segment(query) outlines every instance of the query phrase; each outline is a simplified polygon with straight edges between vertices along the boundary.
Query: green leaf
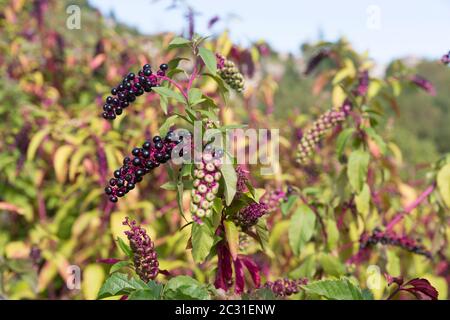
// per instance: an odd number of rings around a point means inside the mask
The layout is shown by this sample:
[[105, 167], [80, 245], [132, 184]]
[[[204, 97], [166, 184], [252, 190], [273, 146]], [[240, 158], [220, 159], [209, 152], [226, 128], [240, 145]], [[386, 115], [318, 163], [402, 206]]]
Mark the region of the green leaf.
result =
[[315, 275], [316, 271], [316, 256], [314, 255], [309, 255], [301, 262], [299, 267], [290, 272], [289, 275], [292, 278], [311, 278]]
[[339, 231], [335, 220], [333, 219], [327, 219], [326, 222], [326, 229], [328, 237], [327, 238], [327, 244], [329, 249], [332, 250], [336, 248], [338, 243], [339, 237]]
[[367, 183], [364, 183], [363, 187], [360, 193], [356, 195], [355, 200], [356, 207], [358, 212], [359, 212], [365, 217], [369, 214], [370, 204], [370, 189]]
[[180, 61], [184, 60], [189, 61], [189, 59], [180, 57], [176, 58], [175, 58], [169, 61], [168, 64], [169, 70], [172, 70], [177, 68]]
[[234, 197], [236, 193], [237, 177], [237, 175], [235, 169], [228, 156], [229, 155], [225, 155], [225, 160], [220, 169], [220, 170], [222, 174], [225, 185], [225, 198], [227, 206], [229, 206], [233, 200]]
[[200, 47], [199, 50], [199, 54], [205, 64], [205, 65], [212, 74], [215, 75], [217, 71], [217, 63], [215, 54], [211, 51], [203, 47]]
[[119, 248], [121, 249], [124, 254], [131, 258], [133, 257], [133, 255], [132, 251], [128, 244], [125, 243], [122, 239], [118, 237], [117, 239]]
[[342, 278], [338, 280], [322, 280], [313, 282], [303, 287], [308, 293], [316, 294], [329, 300], [363, 300], [364, 298], [361, 289], [353, 284], [348, 278]]
[[209, 254], [213, 245], [214, 239], [214, 232], [209, 227], [206, 223], [201, 224], [195, 223], [192, 226], [192, 254], [195, 262], [200, 263], [204, 262], [204, 261]]
[[147, 289], [147, 285], [141, 280], [133, 277], [129, 278], [127, 274], [115, 272], [108, 278], [100, 289], [98, 295], [98, 299], [102, 299], [107, 297], [119, 295], [128, 294], [135, 290], [142, 289]]
[[174, 181], [170, 181], [165, 183], [159, 187], [165, 190], [173, 191], [177, 190], [177, 183], [173, 182]]
[[151, 280], [147, 285], [147, 289], [141, 289], [134, 291], [128, 296], [128, 300], [161, 300], [161, 297], [163, 289], [163, 285], [154, 281]]
[[224, 223], [225, 230], [225, 234], [230, 252], [233, 259], [234, 260], [237, 258], [239, 245], [239, 232], [237, 227], [234, 223], [234, 222], [229, 220], [225, 220]]
[[291, 218], [288, 233], [289, 243], [294, 253], [297, 257], [300, 254], [301, 250], [305, 244], [309, 241], [314, 233], [315, 225], [316, 218], [314, 213], [307, 205], [303, 204], [297, 209]]
[[283, 215], [283, 216], [287, 216], [288, 214], [295, 204], [298, 198], [298, 196], [296, 195], [290, 195], [287, 200], [287, 201], [282, 202], [281, 207], [281, 211]]
[[192, 107], [206, 100], [202, 98], [203, 94], [201, 90], [197, 88], [193, 88], [189, 90], [188, 95], [189, 105]]
[[171, 126], [175, 123], [178, 118], [178, 115], [173, 115], [169, 117], [168, 117], [161, 126], [159, 130], [160, 136], [166, 136]]
[[338, 135], [336, 142], [336, 152], [338, 159], [342, 155], [346, 145], [348, 141], [352, 135], [355, 131], [355, 129], [353, 128], [349, 128], [344, 130]]
[[319, 259], [319, 262], [322, 267], [327, 275], [338, 277], [345, 274], [345, 266], [340, 262], [338, 258], [329, 254], [322, 254]]
[[109, 273], [111, 274], [120, 270], [121, 269], [130, 265], [130, 262], [128, 261], [119, 261], [111, 266]]
[[185, 104], [186, 104], [186, 102], [182, 94], [171, 89], [166, 87], [153, 87], [152, 90], [160, 95], [165, 97], [174, 99], [179, 102]]
[[372, 127], [368, 127], [363, 130], [368, 134], [369, 138], [370, 137], [373, 139], [380, 149], [380, 152], [384, 155], [385, 155], [387, 150], [387, 146], [382, 137], [376, 133], [374, 129]]
[[168, 48], [169, 50], [174, 48], [187, 47], [191, 42], [190, 40], [180, 37], [175, 37], [169, 44]]
[[229, 90], [225, 83], [219, 76], [208, 73], [205, 73], [205, 76], [211, 77], [217, 84], [218, 86], [219, 92], [221, 96], [221, 97], [225, 103], [226, 104], [228, 104]]
[[446, 164], [445, 166], [441, 168], [437, 175], [437, 184], [439, 192], [442, 197], [444, 202], [445, 202], [446, 206], [450, 208], [450, 164]]
[[260, 218], [255, 226], [257, 235], [262, 248], [264, 251], [267, 247], [268, 249], [269, 239], [269, 231], [268, 231], [266, 219], [262, 218]]
[[169, 280], [164, 289], [163, 295], [164, 299], [173, 300], [209, 300], [210, 298], [208, 291], [201, 283], [194, 279], [190, 277], [186, 276], [178, 276]]
[[351, 153], [349, 157], [348, 165], [347, 170], [347, 175], [349, 179], [350, 184], [355, 192], [358, 193], [360, 192], [366, 180], [367, 176], [368, 166], [370, 158], [369, 154], [362, 150], [356, 150]]

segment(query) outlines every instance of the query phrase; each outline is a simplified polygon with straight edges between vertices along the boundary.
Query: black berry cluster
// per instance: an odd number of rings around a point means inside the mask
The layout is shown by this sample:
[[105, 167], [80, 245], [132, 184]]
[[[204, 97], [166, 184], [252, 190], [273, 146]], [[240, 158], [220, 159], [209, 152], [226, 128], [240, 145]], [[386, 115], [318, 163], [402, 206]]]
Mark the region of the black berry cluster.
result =
[[125, 234], [128, 238], [133, 255], [133, 264], [136, 272], [140, 279], [147, 283], [151, 280], [155, 279], [159, 272], [159, 263], [157, 258], [157, 254], [154, 248], [154, 244], [143, 227], [138, 226], [135, 220], [130, 221], [127, 216], [122, 224], [129, 227], [130, 231], [125, 231]]
[[396, 246], [408, 251], [416, 254], [423, 255], [430, 259], [432, 258], [431, 252], [430, 252], [422, 245], [418, 243], [413, 239], [406, 236], [400, 236], [391, 231], [387, 232], [384, 232], [377, 228], [370, 234], [362, 234], [360, 241], [360, 248], [364, 249], [368, 247], [373, 246], [379, 243], [383, 245], [389, 245]]
[[170, 160], [173, 148], [180, 142], [182, 137], [177, 137], [171, 130], [164, 139], [159, 136], [155, 136], [152, 142], [147, 141], [140, 147], [135, 147], [132, 151], [132, 157], [128, 156], [124, 158], [122, 167], [114, 171], [114, 178], [110, 179], [109, 184], [105, 189], [105, 193], [109, 196], [110, 201], [117, 202], [119, 197], [123, 197], [127, 193], [135, 188], [136, 183], [142, 181], [144, 175], [148, 173], [153, 169]]
[[201, 162], [195, 165], [193, 187], [191, 197], [190, 210], [193, 216], [193, 219], [200, 223], [201, 218], [211, 216], [213, 202], [219, 190], [220, 184], [220, 180], [222, 176], [220, 170], [222, 163], [223, 150], [213, 150], [212, 145], [207, 145], [203, 151]]
[[443, 55], [441, 59], [442, 63], [446, 65], [450, 64], [450, 50], [447, 54]]
[[285, 278], [283, 279], [279, 279], [273, 282], [268, 281], [264, 286], [265, 288], [269, 288], [276, 296], [281, 297], [289, 296], [298, 293], [300, 290], [302, 285], [306, 285], [309, 281], [306, 279], [302, 279], [292, 280]]
[[328, 130], [336, 126], [340, 122], [344, 121], [346, 116], [345, 111], [330, 110], [319, 117], [319, 119], [314, 122], [312, 128], [308, 130], [302, 138], [298, 146], [297, 157], [297, 163], [303, 164], [307, 162], [322, 137], [326, 132]]
[[106, 119], [112, 120], [116, 118], [117, 115], [121, 115], [124, 109], [128, 107], [131, 103], [135, 101], [138, 96], [142, 95], [146, 92], [150, 92], [152, 88], [159, 85], [159, 77], [164, 76], [168, 68], [168, 64], [161, 64], [159, 69], [156, 74], [153, 73], [150, 64], [145, 64], [137, 74], [131, 73], [124, 77], [121, 83], [117, 86], [111, 89], [111, 95], [107, 97], [103, 106], [103, 112], [102, 116]]
[[247, 206], [238, 212], [235, 218], [237, 224], [245, 229], [249, 228], [255, 225], [258, 221], [258, 219], [265, 215], [268, 211], [268, 206], [263, 203], [252, 203]]
[[230, 87], [239, 92], [242, 92], [244, 89], [244, 78], [234, 63], [223, 56], [219, 54], [216, 54], [217, 62], [218, 74]]

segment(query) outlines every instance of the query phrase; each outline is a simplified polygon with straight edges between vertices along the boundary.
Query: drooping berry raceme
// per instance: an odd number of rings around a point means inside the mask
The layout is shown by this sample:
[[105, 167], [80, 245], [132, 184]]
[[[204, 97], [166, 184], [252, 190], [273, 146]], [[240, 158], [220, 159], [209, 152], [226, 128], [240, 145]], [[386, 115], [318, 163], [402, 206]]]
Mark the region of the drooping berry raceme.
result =
[[436, 90], [434, 86], [430, 81], [419, 75], [415, 75], [411, 77], [410, 80], [412, 83], [425, 91], [429, 94], [433, 96], [436, 95]]
[[413, 239], [406, 236], [400, 236], [391, 231], [385, 232], [377, 228], [373, 232], [372, 234], [363, 234], [360, 239], [360, 249], [363, 250], [371, 246], [373, 246], [379, 243], [383, 245], [387, 245], [396, 246], [413, 253], [417, 254], [422, 255], [430, 259], [432, 258], [431, 252], [427, 250], [424, 246], [418, 243]]
[[220, 170], [222, 162], [223, 151], [216, 150], [212, 150], [211, 145], [207, 145], [204, 150], [201, 161], [195, 165], [193, 187], [191, 194], [190, 210], [195, 221], [200, 222], [202, 218], [211, 216], [213, 202], [219, 190], [220, 184], [220, 180], [222, 176]]
[[365, 71], [360, 72], [358, 79], [358, 85], [355, 93], [356, 93], [357, 96], [365, 96], [367, 93], [369, 85], [369, 75], [368, 70], [363, 70]]
[[282, 202], [286, 200], [287, 195], [286, 194], [283, 190], [279, 189], [275, 189], [273, 190], [269, 190], [261, 197], [260, 202], [266, 205], [267, 207], [268, 212], [273, 212], [277, 210]]
[[114, 171], [114, 178], [110, 179], [109, 184], [105, 189], [105, 193], [109, 196], [110, 201], [117, 202], [119, 197], [122, 197], [130, 191], [134, 189], [136, 184], [142, 181], [144, 175], [148, 173], [161, 164], [171, 160], [171, 154], [173, 149], [180, 141], [171, 130], [164, 138], [157, 136], [154, 137], [152, 142], [147, 141], [140, 147], [135, 147], [132, 151], [132, 157], [128, 156], [124, 158], [122, 167]]
[[446, 65], [450, 64], [450, 50], [449, 53], [446, 54], [442, 56], [441, 61], [442, 63]]
[[345, 120], [346, 114], [345, 110], [330, 110], [320, 116], [318, 120], [314, 122], [312, 128], [307, 131], [303, 136], [298, 146], [297, 157], [296, 161], [300, 164], [305, 164], [313, 153], [320, 140], [327, 131], [328, 130], [334, 127], [339, 123]]
[[268, 206], [263, 203], [252, 203], [247, 206], [239, 211], [235, 216], [235, 222], [240, 226], [245, 229], [247, 229], [255, 225], [258, 221], [258, 219], [265, 215], [268, 211]]
[[328, 49], [322, 49], [309, 60], [307, 64], [306, 68], [304, 72], [305, 75], [309, 75], [324, 59], [330, 57], [331, 51]]
[[159, 272], [159, 263], [157, 258], [157, 254], [154, 248], [154, 243], [152, 242], [145, 229], [140, 226], [138, 226], [135, 220], [130, 221], [127, 216], [122, 223], [130, 228], [130, 230], [124, 232], [128, 238], [133, 255], [133, 264], [136, 272], [140, 279], [147, 283], [151, 280], [155, 279]]
[[159, 86], [159, 77], [164, 76], [168, 68], [168, 64], [161, 64], [159, 69], [156, 74], [153, 73], [150, 64], [146, 64], [138, 71], [137, 75], [133, 73], [129, 73], [117, 86], [111, 89], [111, 95], [107, 97], [103, 106], [103, 112], [102, 114], [103, 118], [111, 120], [115, 119], [117, 115], [121, 115], [124, 109], [128, 107], [131, 103], [135, 101], [137, 97], [151, 91], [153, 87]]
[[216, 55], [217, 61], [217, 67], [219, 76], [232, 88], [241, 93], [244, 89], [244, 78], [234, 63], [223, 56], [217, 53]]
[[265, 283], [263, 287], [266, 288], [270, 289], [276, 296], [280, 297], [284, 297], [292, 295], [298, 293], [300, 290], [302, 285], [306, 285], [309, 281], [306, 279], [302, 279], [292, 280], [285, 278], [283, 279], [279, 279], [273, 282], [269, 281]]

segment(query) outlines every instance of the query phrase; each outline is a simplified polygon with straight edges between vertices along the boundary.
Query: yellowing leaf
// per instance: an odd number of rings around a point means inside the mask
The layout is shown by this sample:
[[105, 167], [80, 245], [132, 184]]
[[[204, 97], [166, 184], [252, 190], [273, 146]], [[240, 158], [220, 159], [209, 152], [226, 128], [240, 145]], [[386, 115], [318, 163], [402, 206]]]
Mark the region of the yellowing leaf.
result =
[[437, 177], [437, 183], [439, 191], [446, 205], [446, 206], [450, 208], [450, 164], [447, 164], [438, 172]]
[[49, 128], [44, 128], [36, 133], [31, 139], [28, 147], [27, 154], [27, 160], [30, 161], [34, 159], [37, 150], [42, 142], [49, 132]]
[[101, 288], [105, 275], [103, 268], [98, 264], [89, 264], [83, 269], [82, 280], [82, 291], [85, 299], [92, 300], [96, 299], [100, 288]]
[[225, 233], [231, 255], [233, 259], [236, 259], [238, 253], [239, 239], [239, 232], [236, 225], [235, 225], [233, 221], [227, 220], [225, 222], [224, 220]]
[[68, 169], [68, 161], [73, 151], [73, 147], [69, 145], [66, 145], [59, 147], [56, 152], [54, 158], [54, 165], [57, 181], [63, 184], [66, 180]]
[[448, 296], [448, 289], [447, 282], [445, 278], [436, 276], [431, 274], [427, 274], [421, 277], [427, 279], [430, 283], [438, 292], [439, 293], [438, 298], [440, 300], [446, 300]]
[[369, 186], [365, 183], [360, 193], [356, 195], [355, 200], [356, 205], [358, 212], [359, 212], [365, 217], [368, 215], [370, 206], [370, 190]]
[[30, 250], [30, 248], [24, 242], [20, 241], [15, 241], [13, 242], [9, 242], [5, 247], [5, 253], [7, 258], [12, 259], [28, 258]]
[[127, 243], [128, 243], [128, 239], [124, 233], [124, 231], [130, 229], [122, 224], [125, 219], [128, 215], [126, 213], [122, 212], [115, 212], [111, 214], [110, 222], [110, 226], [111, 232], [113, 236], [113, 239], [117, 239], [117, 237], [121, 238], [121, 239]]
[[334, 108], [338, 108], [342, 106], [343, 103], [346, 98], [346, 94], [342, 88], [338, 85], [337, 85], [333, 87], [332, 94], [332, 103]]
[[81, 163], [83, 159], [88, 153], [90, 149], [90, 148], [86, 146], [82, 146], [74, 153], [70, 160], [69, 175], [69, 180], [71, 181], [75, 180], [75, 177]]

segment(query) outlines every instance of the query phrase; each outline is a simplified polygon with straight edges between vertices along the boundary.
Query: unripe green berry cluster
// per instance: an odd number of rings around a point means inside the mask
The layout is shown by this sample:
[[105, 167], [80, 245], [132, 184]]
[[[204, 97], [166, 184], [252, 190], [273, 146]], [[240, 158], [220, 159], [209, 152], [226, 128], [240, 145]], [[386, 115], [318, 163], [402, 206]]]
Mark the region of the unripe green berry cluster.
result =
[[340, 122], [345, 120], [345, 111], [330, 110], [319, 117], [319, 119], [314, 122], [312, 128], [308, 130], [302, 138], [298, 146], [297, 157], [297, 162], [301, 164], [306, 163], [311, 156], [316, 147], [320, 140], [326, 132], [330, 129], [334, 127]]
[[230, 87], [239, 92], [242, 92], [244, 88], [244, 77], [236, 66], [234, 62], [228, 60], [220, 54], [216, 54], [217, 58], [217, 63], [218, 71], [217, 71], [219, 75]]
[[220, 170], [222, 163], [222, 161], [218, 155], [218, 153], [208, 152], [204, 152], [202, 156], [201, 162], [195, 165], [193, 187], [191, 194], [190, 212], [192, 213], [193, 217], [197, 222], [205, 217], [211, 217], [213, 202], [219, 190], [220, 185], [219, 182], [222, 176]]

